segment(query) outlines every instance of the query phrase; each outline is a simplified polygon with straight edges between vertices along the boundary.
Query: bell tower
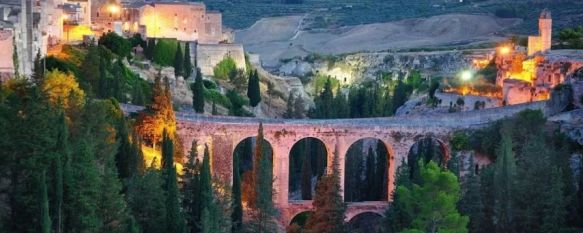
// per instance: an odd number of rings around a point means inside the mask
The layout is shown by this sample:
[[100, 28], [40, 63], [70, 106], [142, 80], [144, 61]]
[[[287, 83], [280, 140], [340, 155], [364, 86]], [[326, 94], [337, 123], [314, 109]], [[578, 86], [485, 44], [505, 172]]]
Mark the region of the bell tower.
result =
[[546, 9], [541, 12], [539, 19], [539, 24], [540, 48], [540, 52], [545, 52], [551, 49], [552, 35], [552, 20], [550, 11]]

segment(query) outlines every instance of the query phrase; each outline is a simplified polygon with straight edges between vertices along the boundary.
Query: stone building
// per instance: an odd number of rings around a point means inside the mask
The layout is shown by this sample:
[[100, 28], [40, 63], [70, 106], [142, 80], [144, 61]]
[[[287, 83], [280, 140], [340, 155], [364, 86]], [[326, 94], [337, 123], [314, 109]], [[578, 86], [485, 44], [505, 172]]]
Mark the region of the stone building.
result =
[[196, 57], [196, 63], [201, 70], [201, 73], [206, 76], [212, 76], [214, 72], [214, 67], [220, 62], [224, 59], [228, 57], [232, 58], [235, 62], [238, 69], [246, 70], [245, 54], [242, 44], [198, 44], [196, 47], [196, 56], [191, 56], [192, 58]]
[[143, 2], [121, 3], [117, 0], [97, 0], [93, 7], [92, 20], [95, 27], [101, 28], [104, 31], [116, 31], [114, 26], [118, 23], [121, 24], [122, 33], [126, 35], [131, 35], [136, 33], [140, 33], [149, 38], [172, 38], [181, 41], [197, 41], [202, 44], [217, 44], [224, 39], [222, 27], [222, 13], [214, 11], [208, 11], [205, 4], [200, 2]]
[[535, 54], [539, 52], [543, 53], [551, 49], [552, 27], [552, 20], [550, 11], [546, 10], [543, 10], [540, 15], [539, 20], [539, 36], [528, 36], [528, 55], [530, 56]]
[[511, 49], [507, 47], [500, 48], [496, 61], [498, 72], [496, 81], [496, 85], [502, 88], [503, 92], [503, 100], [505, 104], [518, 104], [522, 103], [549, 99], [551, 90], [556, 86], [565, 82], [567, 77], [581, 67], [583, 67], [583, 51], [579, 50], [551, 50], [552, 21], [550, 12], [544, 9], [539, 18], [539, 36], [529, 36], [528, 47], [525, 52], [521, 47], [515, 47]]
[[13, 44], [14, 30], [10, 24], [0, 21], [0, 81], [4, 81], [11, 77], [15, 72], [15, 67], [13, 63]]

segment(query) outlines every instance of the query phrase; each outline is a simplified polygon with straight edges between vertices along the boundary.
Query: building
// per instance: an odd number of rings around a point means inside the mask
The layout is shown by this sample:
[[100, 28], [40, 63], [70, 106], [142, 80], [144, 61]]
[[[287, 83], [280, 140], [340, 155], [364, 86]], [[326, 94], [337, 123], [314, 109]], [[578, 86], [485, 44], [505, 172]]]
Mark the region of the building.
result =
[[205, 4], [200, 2], [145, 2], [121, 3], [117, 0], [97, 0], [93, 7], [92, 19], [94, 26], [104, 31], [116, 31], [116, 25], [121, 25], [122, 34], [129, 36], [136, 33], [140, 33], [149, 38], [172, 38], [181, 41], [196, 41], [202, 44], [217, 44], [224, 40], [222, 25], [222, 13], [214, 11], [208, 11]]
[[6, 22], [0, 21], [0, 81], [4, 81], [8, 79], [14, 75], [15, 71], [15, 67], [13, 61], [13, 54], [14, 40], [13, 42], [14, 34], [14, 29], [11, 25]]
[[529, 36], [528, 45], [526, 51], [518, 47], [511, 48], [507, 46], [499, 48], [496, 63], [498, 70], [496, 82], [497, 86], [501, 87], [503, 91], [502, 96], [505, 104], [516, 104], [549, 99], [551, 90], [556, 86], [565, 82], [568, 77], [579, 68], [583, 67], [583, 51], [579, 50], [551, 50], [552, 21], [551, 14], [548, 10], [544, 10], [539, 17], [539, 36]]
[[552, 27], [552, 20], [550, 11], [546, 10], [543, 10], [540, 15], [539, 20], [539, 36], [528, 36], [528, 56], [531, 56], [537, 53], [543, 53], [548, 51], [551, 49]]

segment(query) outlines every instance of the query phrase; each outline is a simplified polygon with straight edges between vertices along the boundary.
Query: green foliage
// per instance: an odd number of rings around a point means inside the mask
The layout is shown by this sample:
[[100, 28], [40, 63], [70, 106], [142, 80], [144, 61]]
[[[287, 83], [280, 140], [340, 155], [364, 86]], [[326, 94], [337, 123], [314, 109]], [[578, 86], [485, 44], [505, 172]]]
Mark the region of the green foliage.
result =
[[51, 55], [44, 58], [43, 61], [45, 64], [47, 72], [48, 71], [58, 70], [61, 71], [76, 74], [80, 73], [79, 72], [78, 68], [73, 64], [64, 60], [58, 58]]
[[252, 114], [247, 111], [243, 108], [244, 105], [248, 105], [249, 104], [249, 100], [239, 95], [236, 91], [233, 90], [229, 90], [226, 95], [230, 102], [231, 102], [230, 115], [237, 116], [251, 116]]
[[131, 179], [128, 185], [127, 198], [128, 203], [132, 210], [132, 214], [135, 218], [143, 233], [157, 233], [166, 231], [166, 207], [165, 203], [166, 195], [162, 189], [163, 183], [161, 172], [152, 167], [145, 170], [144, 176], [136, 176]]
[[177, 44], [174, 61], [174, 72], [176, 77], [180, 76], [184, 76], [184, 60], [183, 53], [179, 42]]
[[452, 148], [457, 151], [466, 150], [470, 148], [469, 139], [468, 135], [464, 132], [459, 131], [454, 133], [452, 138], [451, 140]]
[[128, 57], [130, 56], [131, 48], [131, 42], [113, 32], [109, 32], [100, 37], [98, 41], [98, 44], [107, 48], [117, 55], [121, 58]]
[[312, 204], [315, 210], [313, 215], [311, 215], [306, 224], [303, 232], [312, 233], [340, 233], [347, 232], [344, 223], [344, 217], [346, 206], [341, 195], [340, 178], [340, 174], [338, 160], [338, 151], [335, 151], [332, 164], [332, 172], [329, 174], [325, 174], [318, 182], [316, 189], [316, 193]]
[[[203, 83], [202, 75], [199, 68], [197, 68], [195, 81], [191, 88], [193, 92], [193, 106], [194, 110], [198, 113], [204, 113], [205, 97], [206, 97], [205, 90]], [[214, 99], [209, 98], [209, 99], [214, 100]]]
[[213, 71], [214, 75], [215, 78], [225, 80], [231, 80], [231, 75], [238, 70], [234, 59], [228, 56], [229, 57], [226, 57], [214, 67]]
[[250, 102], [250, 106], [255, 107], [261, 102], [261, 92], [259, 84], [260, 81], [258, 71], [254, 70], [250, 72], [247, 93], [247, 97], [249, 98]]
[[51, 220], [49, 214], [49, 203], [48, 199], [47, 186], [46, 175], [45, 171], [42, 171], [40, 176], [38, 179], [39, 195], [38, 199], [40, 208], [39, 209], [39, 214], [38, 218], [39, 220], [39, 232], [44, 233], [51, 233]]
[[496, 227], [497, 231], [502, 232], [513, 232], [515, 228], [514, 221], [516, 214], [515, 215], [516, 207], [513, 198], [515, 193], [516, 177], [516, 163], [512, 149], [512, 140], [509, 135], [503, 135], [501, 143], [498, 152], [498, 157], [495, 164], [494, 177], [494, 197], [496, 201], [494, 207], [494, 216], [497, 220]]
[[558, 36], [560, 43], [558, 47], [562, 49], [583, 49], [583, 26], [577, 26], [579, 27], [570, 28], [566, 28], [559, 31]]
[[413, 216], [411, 224], [403, 232], [467, 232], [466, 226], [469, 220], [467, 216], [462, 216], [455, 207], [460, 198], [460, 188], [456, 176], [450, 172], [441, 169], [438, 165], [431, 161], [426, 166], [422, 163], [419, 165], [422, 184], [413, 184], [411, 188], [403, 186], [399, 186], [396, 191], [398, 194], [405, 210], [409, 216]]
[[155, 45], [152, 56], [152, 60], [157, 64], [163, 66], [173, 66], [175, 60], [178, 42], [174, 39], [156, 39], [158, 40], [156, 44]]
[[238, 153], [233, 156], [233, 184], [232, 191], [233, 201], [232, 205], [233, 207], [233, 211], [231, 216], [232, 222], [232, 233], [238, 233], [242, 232], [243, 216], [243, 209], [241, 193], [241, 187], [240, 168], [239, 170], [240, 164], [240, 157]]
[[184, 62], [183, 66], [184, 72], [184, 79], [189, 79], [193, 72], [193, 65], [191, 61], [190, 48], [190, 42], [186, 42], [185, 45], [185, 49], [183, 62]]

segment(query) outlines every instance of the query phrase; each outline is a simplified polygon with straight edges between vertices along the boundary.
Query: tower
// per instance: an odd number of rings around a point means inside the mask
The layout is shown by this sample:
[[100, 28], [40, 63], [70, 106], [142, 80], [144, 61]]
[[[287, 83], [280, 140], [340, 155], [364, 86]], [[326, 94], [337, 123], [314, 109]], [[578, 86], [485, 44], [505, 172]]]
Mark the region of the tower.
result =
[[546, 9], [541, 12], [539, 19], [539, 26], [540, 46], [540, 52], [545, 52], [551, 49], [552, 27], [552, 20], [550, 11]]

